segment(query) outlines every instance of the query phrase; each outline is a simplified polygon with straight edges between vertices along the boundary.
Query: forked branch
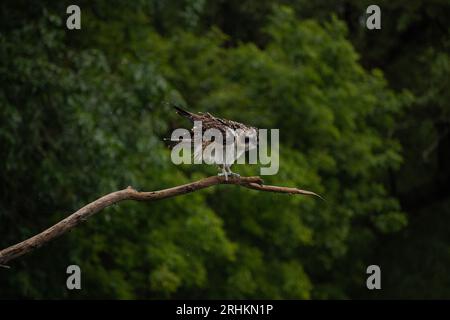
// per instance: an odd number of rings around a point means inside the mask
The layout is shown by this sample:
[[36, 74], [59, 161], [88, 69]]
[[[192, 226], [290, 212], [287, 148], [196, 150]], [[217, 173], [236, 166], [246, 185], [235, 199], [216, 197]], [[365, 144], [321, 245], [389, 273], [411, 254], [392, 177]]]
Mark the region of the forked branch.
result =
[[220, 184], [232, 184], [256, 190], [281, 193], [311, 195], [321, 197], [312, 192], [295, 188], [284, 187], [265, 185], [260, 177], [242, 177], [238, 178], [234, 177], [227, 180], [223, 177], [216, 176], [212, 176], [197, 181], [163, 190], [147, 192], [139, 192], [131, 187], [118, 191], [110, 193], [88, 204], [66, 218], [40, 233], [28, 239], [0, 251], [0, 267], [8, 262], [38, 248], [75, 227], [82, 222], [87, 220], [91, 216], [105, 208], [124, 200], [147, 201], [151, 201], [163, 199], [189, 193], [212, 186]]

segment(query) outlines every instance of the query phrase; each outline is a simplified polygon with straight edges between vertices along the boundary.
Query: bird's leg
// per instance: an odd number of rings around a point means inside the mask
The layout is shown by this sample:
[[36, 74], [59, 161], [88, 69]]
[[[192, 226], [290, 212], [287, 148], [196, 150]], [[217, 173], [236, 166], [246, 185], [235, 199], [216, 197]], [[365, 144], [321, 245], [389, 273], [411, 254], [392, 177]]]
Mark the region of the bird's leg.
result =
[[219, 169], [221, 169], [221, 172], [217, 174], [219, 175], [217, 176], [225, 176], [225, 179], [227, 182], [228, 178], [228, 172], [225, 167], [224, 165], [219, 165]]
[[225, 169], [230, 176], [239, 178], [241, 176], [237, 173], [232, 172], [230, 168], [232, 166], [228, 165], [225, 165]]

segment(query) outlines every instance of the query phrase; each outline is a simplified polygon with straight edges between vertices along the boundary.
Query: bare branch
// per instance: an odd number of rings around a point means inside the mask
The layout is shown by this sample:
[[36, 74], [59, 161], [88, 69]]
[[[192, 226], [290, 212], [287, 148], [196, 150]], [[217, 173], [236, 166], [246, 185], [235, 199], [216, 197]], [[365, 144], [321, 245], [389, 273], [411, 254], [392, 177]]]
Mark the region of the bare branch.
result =
[[171, 188], [157, 191], [145, 192], [139, 192], [131, 187], [118, 191], [110, 193], [88, 204], [66, 218], [40, 233], [28, 239], [0, 251], [0, 266], [7, 267], [4, 264], [29, 252], [43, 245], [67, 232], [82, 222], [87, 220], [91, 216], [105, 208], [124, 200], [147, 201], [154, 201], [189, 193], [215, 185], [222, 184], [232, 184], [256, 190], [282, 193], [320, 196], [312, 192], [294, 188], [264, 185], [261, 177], [242, 177], [238, 178], [232, 177], [227, 180], [223, 177], [216, 176], [212, 176], [194, 182]]
[[270, 192], [281, 193], [295, 194], [310, 195], [318, 197], [323, 200], [324, 200], [321, 196], [313, 192], [296, 188], [285, 187], [266, 185], [264, 185], [256, 183], [250, 183], [246, 184], [241, 186], [243, 186], [251, 189]]

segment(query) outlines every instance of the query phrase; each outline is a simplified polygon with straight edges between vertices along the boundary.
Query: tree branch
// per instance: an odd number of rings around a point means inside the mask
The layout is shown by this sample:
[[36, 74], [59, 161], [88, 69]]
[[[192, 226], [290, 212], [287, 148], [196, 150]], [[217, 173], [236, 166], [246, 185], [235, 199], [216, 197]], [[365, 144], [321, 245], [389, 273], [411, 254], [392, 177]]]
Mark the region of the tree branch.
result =
[[40, 233], [28, 239], [0, 251], [0, 266], [7, 267], [4, 264], [29, 252], [43, 245], [67, 232], [82, 222], [87, 220], [91, 216], [105, 208], [124, 200], [147, 201], [151, 201], [163, 199], [189, 193], [216, 185], [221, 184], [232, 184], [256, 190], [281, 193], [310, 195], [319, 196], [312, 192], [295, 188], [264, 185], [261, 177], [230, 177], [226, 181], [224, 177], [212, 176], [194, 182], [170, 188], [157, 191], [145, 192], [139, 192], [131, 187], [118, 191], [110, 193], [88, 204], [66, 218]]

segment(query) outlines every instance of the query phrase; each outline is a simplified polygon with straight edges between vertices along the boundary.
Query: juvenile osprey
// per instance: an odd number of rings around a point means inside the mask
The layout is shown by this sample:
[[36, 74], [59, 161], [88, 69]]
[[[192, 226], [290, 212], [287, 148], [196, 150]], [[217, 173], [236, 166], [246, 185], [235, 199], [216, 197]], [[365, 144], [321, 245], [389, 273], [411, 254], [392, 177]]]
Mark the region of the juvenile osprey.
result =
[[[194, 159], [203, 159], [208, 163], [214, 163], [218, 165], [221, 172], [217, 175], [224, 176], [228, 180], [228, 175], [233, 176], [239, 176], [239, 174], [232, 172], [230, 168], [233, 163], [247, 151], [258, 148], [258, 138], [257, 129], [253, 127], [247, 126], [241, 123], [225, 119], [217, 118], [208, 113], [201, 113], [195, 114], [175, 106], [173, 106], [178, 114], [189, 119], [194, 125], [191, 131], [194, 134], [199, 132], [199, 125], [200, 123], [202, 136], [200, 144], [194, 144]], [[222, 135], [223, 139], [217, 141], [204, 132], [210, 129], [216, 130]], [[207, 148], [210, 150], [219, 150], [219, 152], [212, 153], [204, 152]], [[186, 141], [192, 146], [192, 139], [182, 139]], [[171, 140], [174, 141], [181, 141], [179, 140]], [[229, 150], [235, 150], [232, 152]]]

